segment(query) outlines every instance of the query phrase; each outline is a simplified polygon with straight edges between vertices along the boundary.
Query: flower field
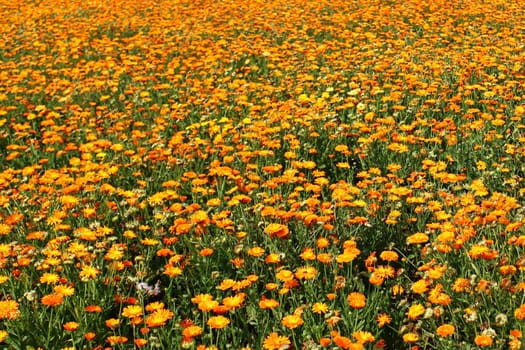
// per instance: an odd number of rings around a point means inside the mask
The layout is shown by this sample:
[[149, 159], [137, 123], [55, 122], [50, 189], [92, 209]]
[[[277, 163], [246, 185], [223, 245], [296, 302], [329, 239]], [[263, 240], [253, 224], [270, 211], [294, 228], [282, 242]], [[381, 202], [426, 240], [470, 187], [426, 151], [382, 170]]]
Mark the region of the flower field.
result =
[[0, 1], [0, 347], [8, 349], [432, 349], [521, 349], [525, 324], [525, 100], [525, 0], [449, 1], [389, 0], [234, 0], [88, 0]]

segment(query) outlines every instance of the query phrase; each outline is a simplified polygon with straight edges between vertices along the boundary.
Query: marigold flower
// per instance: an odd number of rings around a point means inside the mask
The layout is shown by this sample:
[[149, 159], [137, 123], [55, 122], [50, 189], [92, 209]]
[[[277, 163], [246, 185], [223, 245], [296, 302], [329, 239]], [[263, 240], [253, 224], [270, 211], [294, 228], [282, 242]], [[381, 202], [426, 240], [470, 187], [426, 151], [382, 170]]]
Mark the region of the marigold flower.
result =
[[100, 272], [97, 268], [87, 265], [89, 266], [84, 266], [79, 274], [82, 281], [87, 281], [91, 279], [91, 280], [96, 278]]
[[514, 315], [516, 318], [516, 319], [520, 320], [520, 321], [525, 319], [525, 304], [522, 304], [519, 308], [514, 311]]
[[193, 338], [202, 334], [202, 328], [199, 326], [195, 325], [191, 325], [191, 326], [184, 328], [183, 332], [183, 336], [187, 338]]
[[74, 331], [78, 329], [79, 328], [79, 324], [77, 322], [71, 321], [70, 322], [66, 322], [63, 326], [63, 328], [67, 331]]
[[264, 339], [263, 344], [263, 349], [268, 350], [280, 350], [286, 347], [291, 344], [291, 343], [288, 337], [279, 335], [279, 334], [274, 332], [272, 333], [271, 333]]
[[385, 313], [382, 313], [377, 316], [377, 322], [379, 327], [382, 327], [388, 324], [392, 321], [392, 319], [389, 315]]
[[281, 224], [275, 223], [270, 223], [264, 230], [264, 232], [268, 234], [271, 237], [275, 237], [283, 239], [287, 238], [289, 235], [289, 230], [287, 226]]
[[1, 301], [0, 302], [0, 319], [4, 319], [13, 320], [17, 319], [19, 316], [19, 303], [14, 300], [3, 300]]
[[403, 335], [403, 341], [407, 343], [411, 343], [416, 342], [419, 340], [419, 336], [416, 333], [410, 332]]
[[493, 338], [487, 335], [477, 335], [474, 340], [475, 344], [481, 347], [491, 346], [493, 342]]
[[142, 306], [138, 305], [129, 305], [124, 308], [122, 312], [122, 316], [128, 318], [133, 318], [138, 317], [143, 315], [143, 311]]
[[293, 329], [299, 326], [301, 326], [304, 322], [300, 316], [293, 314], [291, 315], [284, 316], [280, 323], [284, 324], [282, 325], [290, 329]]
[[407, 314], [410, 319], [414, 320], [425, 313], [425, 309], [426, 310], [424, 306], [420, 304], [416, 304], [411, 306], [410, 307]]
[[429, 236], [423, 233], [415, 233], [407, 238], [407, 243], [410, 244], [420, 244], [425, 243], [429, 241]]
[[436, 329], [436, 332], [439, 336], [443, 337], [447, 337], [455, 333], [455, 328], [453, 325], [449, 324], [443, 324]]
[[365, 344], [371, 342], [372, 342], [376, 339], [375, 338], [370, 332], [366, 331], [357, 331], [353, 333], [352, 336], [356, 341], [357, 343], [361, 344]]
[[348, 295], [347, 300], [351, 307], [356, 309], [360, 309], [365, 307], [366, 305], [366, 299], [365, 295], [359, 292], [353, 292]]
[[4, 342], [7, 338], [9, 334], [7, 331], [1, 330], [0, 331], [0, 343]]
[[211, 328], [216, 329], [220, 329], [224, 328], [229, 325], [230, 321], [229, 319], [223, 316], [219, 315], [219, 316], [211, 316], [207, 323]]
[[54, 307], [59, 305], [62, 304], [63, 300], [63, 296], [61, 294], [53, 293], [54, 294], [49, 294], [42, 297], [41, 299], [41, 303], [46, 306]]
[[263, 297], [259, 302], [259, 307], [263, 309], [271, 309], [276, 307], [279, 306], [279, 302], [277, 300]]
[[325, 303], [319, 302], [317, 302], [312, 305], [312, 312], [319, 314], [322, 314], [327, 312], [328, 311], [328, 307]]
[[165, 309], [158, 309], [152, 313], [147, 316], [145, 320], [146, 325], [151, 328], [165, 325], [167, 321], [171, 319], [174, 315], [174, 313], [169, 310]]

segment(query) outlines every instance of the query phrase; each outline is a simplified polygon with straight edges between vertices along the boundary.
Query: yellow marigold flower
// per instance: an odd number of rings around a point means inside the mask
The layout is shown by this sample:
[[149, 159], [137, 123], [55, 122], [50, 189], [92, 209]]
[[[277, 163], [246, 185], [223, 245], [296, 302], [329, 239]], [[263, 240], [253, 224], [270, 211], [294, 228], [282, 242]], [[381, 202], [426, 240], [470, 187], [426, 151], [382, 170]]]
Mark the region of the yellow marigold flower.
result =
[[419, 340], [419, 336], [415, 333], [410, 332], [403, 335], [403, 341], [407, 343], [413, 343], [418, 341]]
[[229, 319], [223, 316], [219, 315], [220, 316], [216, 316], [210, 317], [210, 318], [207, 323], [211, 328], [216, 329], [220, 329], [224, 328], [229, 325], [230, 321]]
[[171, 319], [174, 315], [174, 313], [169, 310], [165, 309], [158, 309], [152, 313], [147, 316], [145, 320], [146, 325], [151, 328], [165, 325], [167, 321]]
[[306, 279], [304, 280], [309, 280], [315, 278], [317, 274], [317, 270], [312, 266], [308, 266], [304, 267], [301, 267], [296, 270], [295, 275], [299, 280]]
[[279, 335], [278, 333], [273, 332], [268, 335], [263, 342], [263, 349], [268, 350], [280, 350], [286, 348], [287, 348], [287, 346], [291, 344], [291, 343], [288, 337]]
[[128, 318], [133, 318], [138, 317], [143, 315], [143, 311], [142, 306], [138, 305], [129, 305], [124, 308], [122, 312], [122, 316]]
[[419, 280], [413, 283], [411, 289], [413, 293], [420, 294], [425, 293], [428, 289], [428, 283], [426, 280], [422, 279]]
[[291, 315], [284, 316], [282, 320], [281, 321], [282, 325], [290, 329], [293, 329], [297, 327], [302, 325], [304, 322], [300, 316], [293, 314]]
[[284, 269], [281, 269], [276, 275], [276, 277], [279, 281], [286, 282], [290, 281], [294, 279], [294, 275], [292, 271]]
[[19, 314], [19, 303], [14, 300], [3, 300], [1, 301], [0, 302], [0, 319], [4, 319], [13, 320], [18, 318]]
[[54, 287], [54, 292], [61, 295], [65, 297], [68, 297], [74, 295], [75, 291], [74, 287], [69, 285], [62, 285], [62, 284]]
[[364, 344], [372, 342], [376, 339], [375, 338], [370, 332], [366, 331], [357, 331], [353, 333], [352, 336], [356, 341], [356, 342], [360, 344]]
[[407, 238], [407, 243], [410, 244], [420, 244], [425, 243], [429, 241], [429, 236], [423, 233], [415, 233]]
[[336, 261], [339, 263], [347, 263], [352, 261], [360, 254], [360, 250], [356, 248], [345, 248], [342, 254], [340, 254], [336, 257]]
[[166, 306], [165, 305], [163, 302], [157, 301], [158, 302], [153, 302], [146, 305], [145, 310], [149, 312], [154, 312], [162, 309]]
[[407, 314], [410, 319], [414, 320], [416, 319], [423, 314], [424, 314], [425, 310], [426, 310], [424, 306], [420, 304], [415, 304], [410, 307]]
[[392, 319], [389, 315], [385, 313], [382, 313], [377, 316], [377, 322], [379, 327], [382, 327], [388, 324], [392, 321]]
[[92, 266], [89, 266], [87, 265], [83, 267], [79, 275], [82, 281], [87, 281], [91, 279], [91, 280], [96, 278], [100, 272], [98, 269]]
[[198, 309], [204, 312], [209, 312], [211, 311], [218, 306], [219, 306], [219, 302], [215, 300], [204, 300], [197, 305]]
[[300, 257], [304, 260], [314, 260], [316, 259], [316, 255], [313, 249], [311, 248], [305, 248], [301, 254], [300, 253]]
[[328, 307], [325, 303], [319, 302], [317, 302], [312, 305], [312, 312], [319, 314], [323, 314], [327, 312], [328, 311]]
[[4, 342], [7, 338], [9, 334], [8, 333], [7, 331], [1, 330], [0, 331], [0, 343]]
[[39, 278], [40, 283], [47, 284], [55, 284], [59, 282], [60, 278], [61, 277], [57, 274], [53, 273], [45, 273]]

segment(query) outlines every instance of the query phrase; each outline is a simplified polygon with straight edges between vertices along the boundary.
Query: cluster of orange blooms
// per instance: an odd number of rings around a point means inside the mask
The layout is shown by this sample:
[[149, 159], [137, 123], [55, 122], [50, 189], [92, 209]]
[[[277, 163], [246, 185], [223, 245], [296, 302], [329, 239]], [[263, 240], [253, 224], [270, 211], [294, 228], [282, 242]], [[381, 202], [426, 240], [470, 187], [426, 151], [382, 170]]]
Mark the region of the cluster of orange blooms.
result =
[[343, 348], [348, 349], [485, 347], [503, 349], [521, 349], [524, 324], [525, 217], [521, 202], [525, 196], [525, 99], [525, 4], [522, 0], [422, 1], [416, 0], [298, 1], [43, 0], [36, 2], [2, 1], [0, 12], [0, 218], [0, 343], [13, 348], [168, 348], [223, 349]]

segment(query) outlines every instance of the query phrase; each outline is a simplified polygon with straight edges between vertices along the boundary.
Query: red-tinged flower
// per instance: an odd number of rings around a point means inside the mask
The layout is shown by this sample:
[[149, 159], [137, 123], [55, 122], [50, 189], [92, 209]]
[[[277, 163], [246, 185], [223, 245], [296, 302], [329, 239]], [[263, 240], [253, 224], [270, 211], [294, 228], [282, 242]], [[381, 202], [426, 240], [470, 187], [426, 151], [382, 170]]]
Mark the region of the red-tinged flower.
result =
[[96, 305], [89, 305], [85, 307], [85, 311], [89, 313], [101, 313], [103, 310], [100, 306]]
[[79, 328], [79, 324], [77, 322], [71, 321], [70, 322], [66, 322], [63, 326], [64, 329], [68, 331], [74, 331], [78, 329]]

